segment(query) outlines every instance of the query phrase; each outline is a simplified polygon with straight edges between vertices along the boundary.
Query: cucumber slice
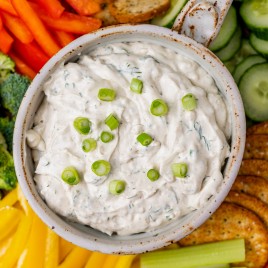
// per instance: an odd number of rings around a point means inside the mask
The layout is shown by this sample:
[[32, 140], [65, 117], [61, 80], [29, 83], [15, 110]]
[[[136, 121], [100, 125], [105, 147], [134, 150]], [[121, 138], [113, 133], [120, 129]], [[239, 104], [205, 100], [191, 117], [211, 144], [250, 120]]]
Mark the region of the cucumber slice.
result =
[[249, 118], [256, 121], [263, 121], [268, 120], [268, 63], [260, 63], [262, 64], [257, 64], [248, 69], [241, 78], [239, 85], [239, 87], [243, 101], [246, 113]]
[[177, 16], [184, 6], [188, 1], [189, 0], [171, 0], [170, 7], [168, 11], [163, 16], [159, 16], [155, 18], [151, 21], [152, 24], [166, 27], [171, 28]]
[[264, 57], [268, 57], [268, 41], [258, 38], [255, 34], [251, 33], [250, 36], [250, 43], [256, 51], [263, 55]]
[[250, 44], [248, 40], [249, 39], [242, 39], [242, 42], [240, 50], [236, 53], [234, 57], [228, 61], [225, 61], [224, 63], [228, 70], [232, 73], [233, 73], [237, 65], [243, 60], [247, 57], [251, 55], [256, 55], [257, 53]]
[[242, 18], [248, 27], [249, 28], [256, 34], [256, 36], [262, 39], [268, 40], [268, 0], [246, 0], [248, 1], [243, 1], [243, 2], [240, 9], [240, 13]]
[[227, 61], [234, 57], [234, 56], [238, 51], [240, 48], [241, 44], [241, 40], [242, 32], [239, 26], [236, 31], [232, 37], [229, 43], [223, 48], [215, 53], [219, 58], [219, 59], [223, 61]]
[[217, 36], [214, 41], [210, 44], [209, 49], [213, 51], [217, 51], [226, 46], [231, 39], [237, 27], [237, 18], [236, 9], [232, 6], [231, 6], [226, 16], [223, 24]]
[[233, 76], [236, 83], [239, 84], [239, 82], [243, 74], [251, 67], [256, 64], [262, 63], [266, 62], [266, 59], [258, 55], [251, 55], [253, 56], [249, 56], [246, 58], [241, 62], [237, 65], [234, 71]]

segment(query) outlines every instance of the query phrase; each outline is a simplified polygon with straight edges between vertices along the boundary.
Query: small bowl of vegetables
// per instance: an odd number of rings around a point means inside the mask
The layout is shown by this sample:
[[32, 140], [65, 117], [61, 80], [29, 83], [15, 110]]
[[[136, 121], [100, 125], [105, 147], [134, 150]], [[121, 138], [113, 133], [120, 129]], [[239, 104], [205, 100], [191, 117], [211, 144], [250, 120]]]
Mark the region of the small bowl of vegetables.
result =
[[[22, 189], [31, 206], [47, 225], [64, 238], [82, 247], [106, 253], [128, 254], [149, 251], [165, 246], [184, 237], [205, 221], [219, 206], [227, 194], [237, 174], [242, 158], [245, 139], [245, 121], [242, 101], [232, 77], [219, 60], [207, 49], [193, 40], [168, 29], [150, 25], [123, 25], [103, 29], [79, 38], [63, 49], [48, 62], [33, 81], [24, 98], [17, 117], [14, 140], [14, 153], [16, 172]], [[180, 57], [178, 68], [183, 75], [174, 75], [173, 57]], [[202, 83], [206, 83], [211, 92], [202, 91]], [[44, 100], [49, 100], [56, 107], [44, 104]], [[194, 174], [203, 175], [198, 180]], [[164, 91], [154, 91], [161, 87]], [[164, 59], [163, 64], [157, 57]], [[212, 162], [219, 157], [219, 162]], [[92, 67], [89, 72], [84, 70]], [[204, 170], [210, 170], [208, 175]]]

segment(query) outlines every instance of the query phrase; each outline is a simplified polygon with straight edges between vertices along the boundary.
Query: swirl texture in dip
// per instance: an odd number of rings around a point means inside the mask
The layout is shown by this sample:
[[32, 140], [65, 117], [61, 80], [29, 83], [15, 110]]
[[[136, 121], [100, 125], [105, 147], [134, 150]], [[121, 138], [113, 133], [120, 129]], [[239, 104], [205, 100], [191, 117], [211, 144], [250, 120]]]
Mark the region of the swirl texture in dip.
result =
[[[27, 141], [32, 150], [33, 159], [36, 165], [35, 180], [39, 192], [48, 205], [57, 213], [73, 221], [88, 225], [110, 235], [114, 233], [125, 235], [155, 230], [205, 205], [209, 198], [216, 193], [223, 180], [222, 169], [226, 159], [229, 155], [230, 121], [224, 98], [216, 86], [212, 77], [197, 63], [174, 51], [155, 44], [135, 42], [128, 42], [100, 46], [88, 54], [80, 57], [78, 62], [63, 65], [55, 71], [44, 85], [45, 98], [34, 119], [34, 126], [27, 134]], [[81, 181], [76, 185], [70, 186], [61, 179], [62, 172], [66, 166], [74, 166], [80, 175]], [[97, 160], [107, 160], [111, 166], [111, 172], [106, 176], [97, 176], [91, 169], [91, 164]], [[168, 113], [164, 116], [155, 116], [150, 113], [150, 105], [154, 99], [163, 99], [168, 106]], [[72, 124], [77, 117], [87, 117], [91, 123], [90, 133], [86, 135], [79, 134]], [[181, 98], [191, 92], [197, 98], [197, 107], [192, 111], [183, 110]], [[188, 171], [185, 178], [176, 178], [171, 171], [172, 163], [187, 163]], [[99, 100], [98, 94], [99, 88], [113, 88], [116, 92], [115, 100], [108, 102]], [[114, 195], [109, 192], [109, 182], [113, 180], [123, 180], [126, 184], [124, 192], [119, 195]], [[98, 142], [95, 150], [87, 153], [82, 150], [82, 141], [87, 138], [94, 138]], [[143, 81], [142, 94], [136, 94], [130, 90], [130, 82], [134, 77]], [[104, 122], [109, 114], [114, 114], [120, 122], [119, 127], [111, 131]], [[137, 136], [143, 132], [148, 133], [154, 140], [149, 146], [142, 146], [137, 140]], [[114, 139], [108, 143], [103, 143], [100, 139], [101, 131], [108, 131], [114, 134]], [[160, 177], [155, 181], [149, 180], [146, 175], [147, 171], [153, 168], [159, 171]]]

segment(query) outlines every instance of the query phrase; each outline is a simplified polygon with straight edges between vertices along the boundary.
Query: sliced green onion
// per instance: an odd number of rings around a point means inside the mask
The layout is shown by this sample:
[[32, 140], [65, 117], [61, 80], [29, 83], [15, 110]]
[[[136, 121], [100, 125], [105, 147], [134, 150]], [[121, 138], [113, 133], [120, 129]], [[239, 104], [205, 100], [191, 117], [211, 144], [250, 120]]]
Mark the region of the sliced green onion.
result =
[[115, 99], [116, 95], [116, 94], [115, 90], [107, 88], [101, 88], [100, 90], [99, 88], [98, 97], [99, 99], [103, 101], [113, 101]]
[[162, 100], [161, 99], [157, 99], [153, 101], [151, 105], [150, 110], [151, 114], [157, 116], [162, 116], [166, 115], [168, 111], [168, 107], [166, 103]]
[[112, 114], [110, 114], [105, 120], [105, 124], [111, 129], [109, 130], [114, 130], [114, 129], [118, 128], [119, 124], [119, 122], [117, 118]]
[[114, 139], [114, 135], [113, 134], [109, 132], [103, 131], [101, 134], [100, 138], [103, 143], [107, 143], [113, 140]]
[[232, 240], [228, 240], [217, 242], [191, 246], [178, 248], [180, 249], [165, 250], [142, 254], [140, 259], [141, 263], [140, 267], [145, 268], [155, 268], [178, 267], [182, 268], [197, 267], [212, 265], [241, 262], [245, 260], [245, 243], [244, 239], [234, 239]]
[[80, 182], [80, 178], [78, 173], [76, 169], [74, 167], [70, 166], [68, 167], [66, 167], [63, 171], [61, 175], [62, 180], [68, 184], [71, 185], [75, 185], [79, 183]]
[[182, 105], [185, 110], [191, 111], [195, 109], [197, 105], [197, 101], [194, 95], [190, 93], [188, 94], [187, 94], [181, 99]]
[[142, 81], [136, 78], [132, 78], [130, 86], [131, 91], [136, 92], [134, 93], [140, 94], [142, 93], [143, 83]]
[[138, 135], [137, 140], [139, 142], [144, 146], [149, 146], [153, 140], [153, 139], [149, 134], [145, 133], [142, 133]]
[[159, 176], [160, 176], [159, 172], [155, 169], [151, 169], [147, 172], [147, 176], [151, 181], [155, 181], [158, 180]]
[[188, 170], [188, 165], [185, 163], [173, 163], [171, 167], [173, 174], [175, 177], [184, 178], [186, 177]]
[[122, 193], [123, 192], [124, 192], [126, 184], [125, 181], [119, 180], [112, 180], [111, 182], [110, 180], [109, 187], [109, 192], [114, 195], [118, 195]]
[[108, 175], [111, 169], [111, 166], [109, 162], [104, 160], [97, 160], [99, 161], [95, 161], [92, 165], [91, 168], [94, 173], [98, 176], [103, 176]]
[[79, 117], [75, 118], [75, 119], [73, 123], [73, 125], [77, 132], [81, 134], [86, 135], [90, 132], [91, 123], [89, 119], [84, 117]]
[[90, 152], [96, 149], [97, 145], [97, 141], [94, 139], [92, 138], [87, 139], [83, 140], [82, 145], [82, 150], [85, 152]]

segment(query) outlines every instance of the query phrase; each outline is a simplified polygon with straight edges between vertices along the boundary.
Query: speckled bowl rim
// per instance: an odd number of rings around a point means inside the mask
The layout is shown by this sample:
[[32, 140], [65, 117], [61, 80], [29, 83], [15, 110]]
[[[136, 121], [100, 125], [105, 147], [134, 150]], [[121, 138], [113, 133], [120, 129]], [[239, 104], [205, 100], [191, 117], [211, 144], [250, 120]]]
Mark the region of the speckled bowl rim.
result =
[[[119, 25], [103, 28], [95, 32], [80, 37], [61, 50], [49, 60], [32, 82], [21, 104], [16, 121], [13, 141], [14, 145], [13, 152], [16, 172], [20, 186], [30, 205], [40, 218], [61, 237], [77, 245], [90, 250], [113, 254], [135, 254], [154, 250], [168, 245], [181, 239], [198, 227], [218, 208], [228, 193], [236, 177], [242, 160], [244, 150], [246, 127], [244, 110], [240, 94], [232, 77], [221, 61], [209, 50], [188, 37], [183, 36], [172, 30], [152, 25]], [[70, 59], [74, 59], [83, 51], [95, 46], [101, 45], [106, 42], [125, 41], [133, 41], [137, 40], [158, 43], [164, 46], [174, 49], [175, 45], [184, 54], [201, 64], [213, 77], [218, 85], [222, 86], [222, 92], [226, 96], [232, 119], [232, 131], [231, 154], [227, 163], [223, 182], [217, 194], [211, 198], [205, 206], [179, 221], [175, 221], [168, 225], [153, 232], [126, 236], [109, 236], [91, 228], [69, 222], [54, 213], [39, 196], [33, 180], [31, 156], [25, 142], [25, 133], [30, 128], [33, 116], [40, 103], [42, 84], [59, 64]]]

